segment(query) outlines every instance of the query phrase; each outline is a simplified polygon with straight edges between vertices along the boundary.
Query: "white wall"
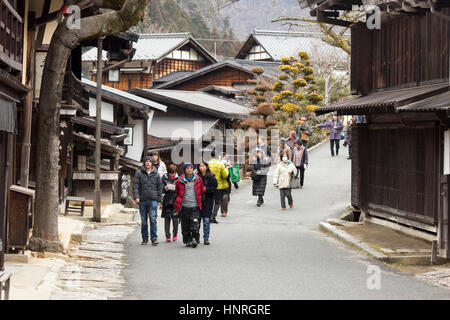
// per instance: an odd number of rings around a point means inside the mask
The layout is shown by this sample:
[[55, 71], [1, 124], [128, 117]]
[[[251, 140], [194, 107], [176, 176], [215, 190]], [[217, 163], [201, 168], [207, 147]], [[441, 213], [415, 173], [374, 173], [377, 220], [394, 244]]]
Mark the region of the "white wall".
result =
[[[114, 122], [114, 106], [111, 104], [102, 101], [101, 119], [112, 123]], [[89, 100], [89, 116], [91, 117], [95, 117], [96, 115], [96, 99], [90, 97]]]
[[133, 144], [132, 146], [128, 146], [128, 151], [125, 157], [136, 161], [141, 161], [141, 157], [144, 150], [144, 120], [135, 120], [131, 118], [129, 118], [128, 123], [132, 125], [134, 125], [133, 136]]

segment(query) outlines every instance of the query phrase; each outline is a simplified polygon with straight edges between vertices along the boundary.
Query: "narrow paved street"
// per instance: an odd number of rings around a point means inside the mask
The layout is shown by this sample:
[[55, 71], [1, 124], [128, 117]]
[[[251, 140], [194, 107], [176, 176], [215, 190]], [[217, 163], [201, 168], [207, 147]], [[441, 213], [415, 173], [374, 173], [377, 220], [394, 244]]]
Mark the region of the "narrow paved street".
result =
[[[350, 194], [350, 161], [346, 159], [348, 150], [342, 147], [339, 157], [330, 157], [329, 144], [325, 143], [310, 153], [310, 167], [306, 170], [305, 187], [301, 190], [293, 190], [294, 200], [294, 209], [281, 211], [278, 191], [272, 187], [272, 174], [269, 178], [264, 205], [260, 208], [256, 207], [256, 198], [251, 196], [251, 182], [244, 185], [231, 195], [230, 215], [225, 218], [218, 217], [219, 225], [212, 225], [210, 246], [199, 245], [196, 249], [183, 247], [181, 239], [176, 243], [164, 243], [163, 219], [157, 220], [160, 245], [156, 247], [140, 245], [141, 239], [139, 230], [133, 233], [126, 242], [127, 264], [124, 274], [126, 281], [126, 296], [144, 299], [450, 299], [450, 291], [432, 286], [411, 276], [397, 272], [362, 255], [318, 231], [318, 222], [340, 215], [349, 202]], [[368, 268], [371, 264], [381, 268], [381, 288], [372, 290], [367, 288]]]

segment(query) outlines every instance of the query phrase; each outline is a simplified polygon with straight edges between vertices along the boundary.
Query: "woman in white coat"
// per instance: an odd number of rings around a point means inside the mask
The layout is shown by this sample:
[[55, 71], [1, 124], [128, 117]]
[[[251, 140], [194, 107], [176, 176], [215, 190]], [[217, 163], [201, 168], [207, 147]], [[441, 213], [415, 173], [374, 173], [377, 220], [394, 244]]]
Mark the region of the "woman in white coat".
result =
[[293, 201], [292, 197], [290, 184], [291, 178], [297, 174], [297, 169], [293, 163], [289, 160], [288, 153], [284, 152], [282, 156], [282, 161], [279, 163], [277, 165], [274, 176], [274, 186], [280, 190], [280, 197], [282, 210], [286, 210], [285, 198], [287, 197], [290, 208], [293, 208]]

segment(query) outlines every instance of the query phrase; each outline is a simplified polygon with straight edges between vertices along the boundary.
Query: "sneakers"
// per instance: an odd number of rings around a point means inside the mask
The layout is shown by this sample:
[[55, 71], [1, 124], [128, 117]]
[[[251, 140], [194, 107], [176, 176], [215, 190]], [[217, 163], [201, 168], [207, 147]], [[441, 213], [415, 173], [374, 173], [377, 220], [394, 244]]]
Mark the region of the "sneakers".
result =
[[169, 236], [167, 239], [166, 237], [166, 242], [171, 242], [171, 240]]
[[287, 208], [282, 208], [283, 211], [287, 210], [285, 209]]
[[258, 201], [256, 205], [259, 207], [261, 206], [261, 203]]
[[147, 245], [148, 244], [148, 240], [143, 240], [145, 241], [142, 241], [141, 245]]
[[210, 243], [208, 239], [204, 239], [204, 245], [210, 245]]
[[198, 244], [197, 239], [193, 239], [192, 243], [192, 247], [195, 248], [196, 248]]
[[177, 235], [173, 236], [172, 240], [173, 242], [177, 241], [177, 236], [175, 236]]
[[192, 243], [193, 242], [190, 241], [186, 242], [186, 247], [192, 247]]
[[227, 213], [222, 213], [221, 216], [223, 217], [227, 217]]
[[211, 221], [209, 222], [213, 223], [218, 224], [218, 221], [215, 219], [211, 219]]
[[160, 243], [159, 242], [155, 240], [156, 241], [152, 241], [152, 246], [156, 246]]
[[292, 202], [289, 206], [291, 209], [293, 208], [293, 204]]

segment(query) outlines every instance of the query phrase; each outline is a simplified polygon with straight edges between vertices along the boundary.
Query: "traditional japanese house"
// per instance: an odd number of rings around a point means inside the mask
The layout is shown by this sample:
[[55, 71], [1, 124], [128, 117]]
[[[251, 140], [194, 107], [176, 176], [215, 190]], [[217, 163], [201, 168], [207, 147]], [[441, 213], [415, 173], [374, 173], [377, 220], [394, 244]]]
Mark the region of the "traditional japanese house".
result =
[[153, 139], [159, 140], [159, 143], [177, 142], [176, 146], [168, 146], [162, 147], [156, 144], [155, 148], [148, 148], [149, 154], [155, 149], [161, 151], [161, 148], [166, 148], [164, 154], [162, 154], [162, 159], [170, 163], [174, 161], [171, 157], [173, 148], [189, 145], [190, 154], [180, 154], [180, 157], [185, 161], [195, 162], [194, 152], [202, 151], [211, 141], [211, 129], [217, 129], [225, 137], [226, 129], [233, 129], [233, 121], [247, 118], [251, 109], [235, 102], [220, 98], [202, 91], [188, 91], [153, 89], [132, 89], [131, 93], [167, 106], [167, 112], [155, 111], [149, 131]]
[[254, 30], [242, 47], [236, 56], [236, 59], [240, 59], [254, 61], [265, 61], [280, 62], [283, 57], [297, 57], [300, 51], [304, 51], [310, 54], [313, 52], [317, 56], [327, 56], [331, 54], [346, 59], [348, 58], [345, 52], [322, 41], [323, 34], [317, 33], [282, 31], [270, 31]]
[[380, 8], [381, 29], [369, 29], [365, 23], [353, 23], [342, 18], [342, 10], [356, 4], [363, 5], [361, 1], [306, 1], [302, 4], [313, 6], [312, 14], [318, 17], [319, 21], [344, 26], [351, 26], [352, 34], [351, 42], [352, 58], [351, 87], [357, 98], [317, 109], [318, 115], [334, 111], [341, 115], [365, 115], [365, 123], [360, 123], [353, 129], [352, 186], [351, 202], [354, 207], [363, 211], [369, 221], [385, 224], [438, 242], [437, 255], [450, 259], [449, 191], [450, 173], [450, 93], [449, 89], [450, 33], [450, 3], [446, 1], [371, 1]]
[[[20, 165], [17, 161], [17, 153], [21, 151], [20, 147], [24, 133], [24, 109], [30, 89], [26, 85], [23, 75], [24, 71], [24, 39], [23, 35], [25, 8], [23, 1], [0, 1], [0, 277], [3, 276], [4, 266], [4, 254], [8, 247], [7, 228], [10, 219], [9, 212], [14, 202], [11, 198], [10, 188], [18, 182], [17, 174], [20, 170]], [[28, 226], [22, 225], [22, 229]]]
[[[142, 98], [121, 90], [102, 85], [102, 112], [101, 116], [102, 126], [101, 157], [102, 161], [101, 176], [102, 203], [118, 203], [122, 198], [126, 199], [129, 193], [128, 189], [122, 189], [123, 181], [128, 181], [133, 178], [135, 171], [142, 165], [141, 158], [147, 154], [143, 151], [148, 150], [148, 131], [151, 125], [155, 110], [163, 113], [167, 110], [165, 106], [153, 101]], [[83, 105], [82, 113], [78, 113], [77, 117], [72, 118], [71, 130], [72, 159], [69, 170], [72, 174], [69, 183], [71, 187], [69, 191], [71, 195], [80, 196], [93, 200], [95, 172], [95, 162], [94, 153], [95, 149], [96, 105], [96, 97], [97, 83], [83, 78], [82, 83], [87, 103]]]
[[[116, 57], [109, 55], [106, 51], [103, 56], [105, 67], [109, 70], [104, 75], [102, 80], [107, 86], [123, 90], [129, 90], [135, 88], [140, 88], [145, 89], [153, 87], [153, 82], [161, 78], [175, 73], [184, 72], [195, 71], [218, 61], [205, 49], [188, 33], [168, 33], [166, 34], [143, 34], [139, 36], [139, 40], [134, 45], [135, 52], [132, 61], [121, 61]], [[83, 54], [83, 62], [88, 64], [88, 68], [92, 73], [91, 80], [96, 81], [96, 76], [95, 72], [97, 57], [97, 51], [95, 48]]]
[[166, 80], [160, 84], [155, 85], [155, 89], [169, 89], [194, 91], [203, 89], [210, 86], [214, 86], [241, 89], [245, 89], [249, 87], [248, 81], [255, 78], [255, 73], [251, 70], [255, 67], [260, 67], [264, 69], [264, 78], [269, 84], [277, 81], [279, 73], [278, 67], [282, 64], [278, 62], [252, 61], [247, 60], [227, 59], [226, 60], [213, 64], [193, 72], [183, 74], [173, 79]]

